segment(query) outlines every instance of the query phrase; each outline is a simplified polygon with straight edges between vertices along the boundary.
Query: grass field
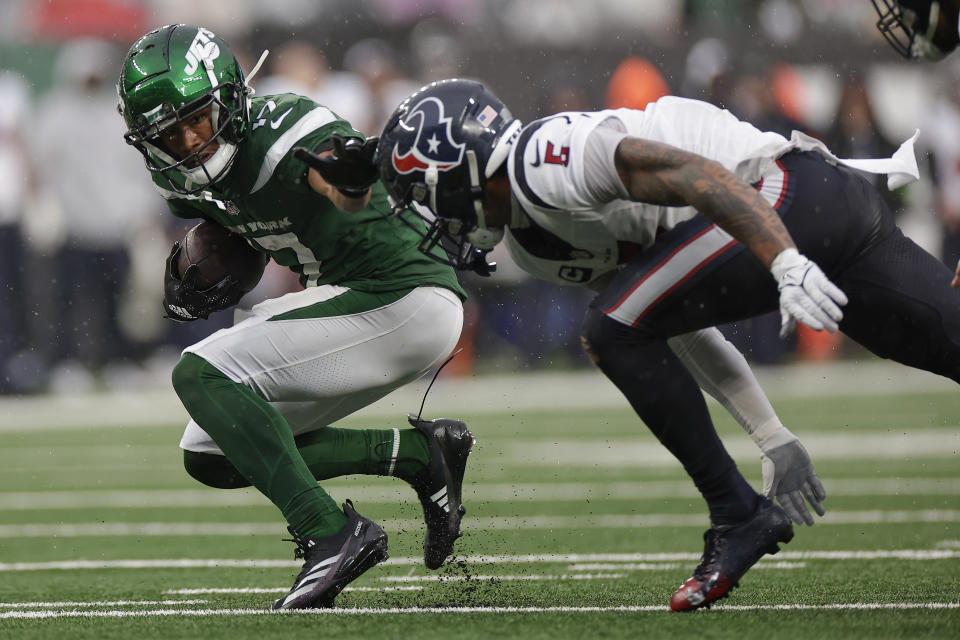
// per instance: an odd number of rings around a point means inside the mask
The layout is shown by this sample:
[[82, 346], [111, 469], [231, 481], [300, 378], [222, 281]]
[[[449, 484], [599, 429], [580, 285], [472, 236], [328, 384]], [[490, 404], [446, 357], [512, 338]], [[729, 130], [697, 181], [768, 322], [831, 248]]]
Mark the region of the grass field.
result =
[[[828, 490], [828, 515], [811, 528], [802, 528], [780, 554], [761, 560], [730, 598], [708, 611], [677, 615], [666, 610], [669, 596], [697, 564], [707, 523], [704, 506], [683, 472], [621, 402], [581, 407], [515, 380], [516, 396], [542, 398], [541, 407], [471, 400], [459, 406], [479, 440], [468, 470], [467, 515], [456, 561], [435, 574], [424, 569], [420, 557], [423, 528], [414, 493], [396, 479], [350, 477], [324, 485], [338, 501], [351, 497], [362, 514], [377, 519], [389, 534], [391, 559], [368, 572], [338, 598], [336, 610], [272, 615], [269, 604], [288, 588], [297, 569], [279, 513], [253, 490], [219, 491], [197, 485], [182, 472], [177, 444], [183, 424], [148, 406], [114, 411], [137, 416], [85, 424], [83, 411], [66, 409], [34, 425], [8, 411], [0, 430], [0, 638], [358, 638], [739, 638], [960, 638], [960, 394], [940, 386], [903, 393], [857, 380], [830, 394], [782, 393], [773, 398], [783, 418], [803, 439]], [[758, 454], [739, 427], [712, 405], [719, 428], [748, 479], [760, 485]], [[349, 425], [389, 426], [397, 422], [377, 414], [347, 421]]]

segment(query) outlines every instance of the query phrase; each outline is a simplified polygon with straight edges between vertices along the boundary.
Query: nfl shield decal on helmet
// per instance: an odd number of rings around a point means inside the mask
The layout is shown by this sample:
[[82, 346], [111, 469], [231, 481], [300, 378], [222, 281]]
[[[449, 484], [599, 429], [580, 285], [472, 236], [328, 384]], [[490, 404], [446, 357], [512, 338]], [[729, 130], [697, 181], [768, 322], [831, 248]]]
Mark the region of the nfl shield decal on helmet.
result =
[[450, 130], [452, 119], [444, 114], [443, 102], [434, 97], [427, 97], [410, 110], [399, 126], [402, 133], [392, 152], [392, 164], [398, 173], [405, 174], [419, 170], [426, 170], [432, 166], [441, 171], [447, 170], [460, 164], [466, 146], [453, 140]]

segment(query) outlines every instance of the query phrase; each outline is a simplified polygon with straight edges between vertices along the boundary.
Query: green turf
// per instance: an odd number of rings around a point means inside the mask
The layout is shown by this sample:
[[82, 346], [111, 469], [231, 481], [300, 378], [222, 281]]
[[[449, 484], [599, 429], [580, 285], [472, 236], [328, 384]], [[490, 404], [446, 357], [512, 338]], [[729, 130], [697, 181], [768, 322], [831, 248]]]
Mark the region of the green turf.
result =
[[[395, 479], [351, 477], [324, 484], [337, 499], [354, 497], [361, 512], [380, 521], [390, 536], [391, 561], [368, 572], [351, 586], [378, 590], [344, 592], [337, 600], [337, 608], [377, 610], [361, 614], [261, 614], [298, 571], [278, 512], [251, 490], [223, 492], [199, 486], [183, 473], [177, 446], [181, 425], [5, 433], [0, 463], [0, 638], [205, 638], [210, 640], [282, 637], [370, 638], [738, 638], [903, 638], [960, 636], [960, 490], [960, 450], [960, 395], [926, 394], [774, 400], [785, 422], [810, 444], [820, 476], [830, 491], [827, 519], [812, 528], [798, 528], [795, 540], [751, 571], [730, 599], [708, 611], [681, 616], [664, 610], [671, 593], [697, 563], [706, 510], [676, 462], [631, 463], [629, 455], [658, 451], [661, 447], [626, 407], [598, 411], [576, 410], [464, 415], [479, 440], [469, 466], [465, 536], [456, 545], [462, 561], [433, 574], [417, 563], [423, 533], [413, 492]], [[169, 560], [265, 560], [256, 566], [173, 567]], [[756, 451], [736, 456], [745, 476], [758, 487], [760, 470]], [[718, 428], [729, 443], [747, 439], [727, 415], [715, 411]], [[519, 558], [525, 554], [630, 554], [627, 558]], [[465, 611], [461, 608], [599, 608], [604, 611]], [[897, 448], [921, 437], [943, 444], [900, 455]], [[16, 567], [14, 563], [72, 563], [90, 561], [95, 568]], [[268, 589], [268, 593], [183, 593], [178, 589]], [[163, 567], [121, 568], [110, 563], [154, 559]], [[848, 605], [904, 606], [954, 604], [952, 608], [836, 608]], [[642, 526], [616, 526], [617, 518], [660, 518]], [[929, 552], [920, 559], [881, 557], [896, 550]], [[159, 535], [151, 526], [185, 526], [186, 535]], [[385, 427], [390, 421], [350, 419], [346, 425]], [[867, 558], [831, 557], [829, 552], [878, 552]], [[866, 450], [833, 451], [861, 440], [872, 443]], [[123, 602], [189, 601], [185, 604], [119, 604]], [[155, 613], [134, 617], [107, 617], [135, 611]], [[202, 524], [215, 532], [189, 533]], [[416, 590], [382, 590], [397, 586], [420, 587]], [[187, 615], [206, 610], [220, 612], [209, 616]]]

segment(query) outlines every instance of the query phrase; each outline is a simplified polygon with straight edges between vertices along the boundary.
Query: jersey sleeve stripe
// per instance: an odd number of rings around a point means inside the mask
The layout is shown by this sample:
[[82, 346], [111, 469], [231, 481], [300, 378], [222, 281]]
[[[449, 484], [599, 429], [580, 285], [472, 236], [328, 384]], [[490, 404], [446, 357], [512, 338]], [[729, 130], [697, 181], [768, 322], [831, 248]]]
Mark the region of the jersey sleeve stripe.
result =
[[294, 145], [300, 139], [311, 132], [327, 124], [334, 122], [337, 118], [334, 113], [325, 107], [319, 106], [309, 112], [297, 121], [273, 143], [266, 153], [257, 178], [250, 192], [254, 193], [264, 186], [272, 176], [277, 166]]
[[544, 124], [546, 120], [542, 120], [534, 122], [529, 125], [521, 132], [520, 136], [515, 145], [514, 154], [514, 162], [513, 173], [514, 181], [521, 193], [529, 202], [538, 207], [551, 210], [557, 210], [557, 208], [544, 201], [540, 196], [535, 193], [526, 180], [525, 174], [524, 157], [526, 146], [533, 134]]
[[711, 262], [736, 245], [737, 241], [724, 230], [704, 220], [707, 226], [693, 235], [684, 239], [637, 281], [610, 307], [603, 309], [603, 313], [620, 323], [635, 327], [657, 304], [703, 269]]

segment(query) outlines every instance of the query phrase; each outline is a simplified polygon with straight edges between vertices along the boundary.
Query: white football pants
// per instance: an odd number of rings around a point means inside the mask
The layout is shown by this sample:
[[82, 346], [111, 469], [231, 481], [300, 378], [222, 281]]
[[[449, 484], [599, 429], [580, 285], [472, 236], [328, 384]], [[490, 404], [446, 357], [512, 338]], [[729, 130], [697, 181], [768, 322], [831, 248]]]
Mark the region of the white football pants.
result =
[[[401, 386], [420, 377], [445, 360], [459, 340], [463, 322], [463, 309], [459, 297], [448, 289], [430, 286], [420, 287], [389, 305], [346, 315], [277, 320], [268, 319], [332, 299], [349, 291], [343, 287], [328, 285], [305, 289], [254, 305], [251, 316], [232, 327], [221, 330], [184, 350], [202, 357], [234, 381], [254, 389], [280, 411], [296, 435], [327, 426], [372, 403]], [[204, 453], [221, 453], [220, 449], [195, 421], [189, 421], [180, 444], [182, 449]]]

